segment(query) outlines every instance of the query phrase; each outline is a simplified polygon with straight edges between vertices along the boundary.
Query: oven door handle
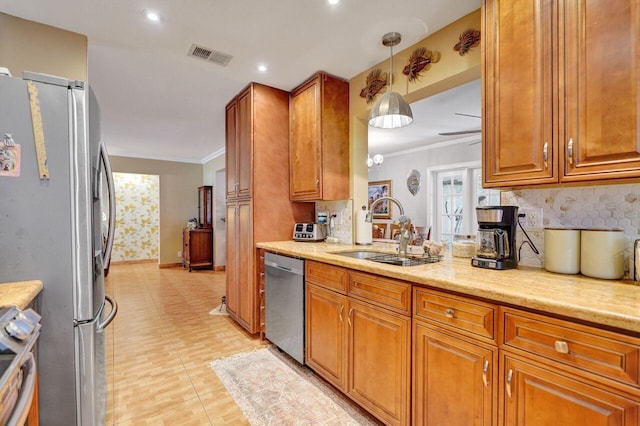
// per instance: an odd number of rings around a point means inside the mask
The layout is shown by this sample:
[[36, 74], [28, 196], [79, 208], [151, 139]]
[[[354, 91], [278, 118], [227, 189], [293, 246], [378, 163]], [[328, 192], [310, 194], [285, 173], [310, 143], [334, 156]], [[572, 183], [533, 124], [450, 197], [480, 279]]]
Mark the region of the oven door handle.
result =
[[19, 397], [15, 405], [7, 426], [22, 425], [24, 424], [28, 416], [33, 399], [35, 389], [36, 373], [36, 367], [33, 353], [30, 352], [22, 366], [26, 366], [26, 375], [23, 380], [23, 383], [19, 393]]

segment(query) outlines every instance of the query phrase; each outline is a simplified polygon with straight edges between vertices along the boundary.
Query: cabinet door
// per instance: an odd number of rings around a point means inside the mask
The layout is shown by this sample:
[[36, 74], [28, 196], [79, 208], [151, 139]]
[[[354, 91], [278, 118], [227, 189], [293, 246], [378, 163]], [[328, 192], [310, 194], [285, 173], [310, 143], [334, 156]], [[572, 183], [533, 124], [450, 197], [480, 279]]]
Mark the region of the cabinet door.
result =
[[333, 385], [342, 391], [346, 391], [346, 328], [345, 324], [346, 314], [346, 297], [335, 292], [323, 289], [307, 282], [306, 287], [306, 334], [305, 363]]
[[236, 203], [227, 204], [226, 221], [226, 257], [227, 261], [226, 270], [226, 297], [227, 309], [233, 318], [237, 318], [237, 314], [239, 306], [238, 270], [239, 260], [238, 248], [237, 247], [238, 237], [236, 234], [237, 212], [237, 207]]
[[504, 367], [500, 378], [505, 383], [502, 399], [505, 425], [519, 425], [608, 426], [637, 425], [640, 420], [638, 410], [640, 403], [624, 396], [599, 388], [593, 384], [589, 384], [569, 375], [565, 375], [532, 362], [525, 362], [504, 354]]
[[190, 232], [190, 244], [189, 248], [190, 254], [190, 261], [193, 266], [197, 266], [210, 263], [212, 258], [212, 233], [205, 229], [201, 230], [195, 230]]
[[349, 324], [348, 333], [349, 348], [348, 355], [348, 394], [357, 402], [385, 422], [392, 425], [402, 425], [409, 424], [410, 416], [410, 318], [379, 308], [372, 307], [349, 298], [347, 319]]
[[237, 115], [237, 150], [236, 154], [237, 158], [237, 197], [252, 197], [253, 153], [252, 141], [253, 142], [252, 88], [250, 88], [238, 96]]
[[561, 140], [565, 153], [565, 176], [562, 181], [575, 181], [640, 176], [640, 2], [636, 0], [568, 0], [561, 3], [561, 34], [559, 55], [566, 99], [559, 111], [565, 114], [564, 121], [565, 127], [561, 132]]
[[483, 153], [484, 187], [545, 183], [553, 183], [558, 181], [555, 141], [557, 137], [553, 124], [554, 102], [552, 47], [553, 43], [555, 11], [552, 0], [483, 0], [483, 40], [485, 53], [483, 68], [484, 76]]
[[414, 321], [413, 396], [413, 425], [436, 425], [443, 424], [476, 426], [497, 424], [497, 383], [498, 375], [497, 348], [468, 342], [458, 337], [454, 337], [435, 331], [419, 321]]
[[238, 282], [239, 296], [239, 303], [237, 315], [238, 322], [246, 328], [251, 334], [259, 331], [257, 325], [257, 311], [259, 307], [256, 302], [257, 300], [257, 287], [256, 276], [254, 267], [255, 259], [255, 254], [253, 240], [252, 209], [252, 202], [248, 200], [238, 202], [238, 212], [236, 228], [236, 234], [238, 238], [237, 248], [238, 274], [236, 278]]
[[225, 132], [226, 140], [225, 150], [226, 172], [226, 199], [235, 198], [237, 193], [237, 160], [236, 156], [237, 144], [237, 130], [236, 126], [237, 122], [237, 100], [235, 99], [226, 106], [226, 128]]
[[300, 201], [322, 199], [322, 182], [321, 171], [322, 161], [321, 140], [320, 87], [321, 83], [318, 77], [304, 86], [292, 93], [290, 103], [290, 191], [291, 200]]

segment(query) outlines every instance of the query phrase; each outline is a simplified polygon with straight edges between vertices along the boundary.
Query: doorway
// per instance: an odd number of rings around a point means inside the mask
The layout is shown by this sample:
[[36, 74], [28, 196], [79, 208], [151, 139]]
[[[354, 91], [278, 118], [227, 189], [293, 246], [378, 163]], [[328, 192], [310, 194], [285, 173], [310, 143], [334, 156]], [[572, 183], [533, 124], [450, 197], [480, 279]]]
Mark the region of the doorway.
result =
[[114, 242], [112, 256], [112, 262], [124, 262], [154, 260], [159, 260], [159, 175], [120, 173], [113, 173], [116, 197], [116, 225], [114, 233]]

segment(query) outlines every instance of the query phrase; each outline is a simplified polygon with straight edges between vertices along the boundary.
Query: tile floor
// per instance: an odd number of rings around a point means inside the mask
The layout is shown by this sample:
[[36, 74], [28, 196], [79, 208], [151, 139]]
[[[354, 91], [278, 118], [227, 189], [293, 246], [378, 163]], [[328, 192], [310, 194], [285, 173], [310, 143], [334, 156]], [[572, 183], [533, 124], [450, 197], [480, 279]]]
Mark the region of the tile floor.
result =
[[188, 272], [179, 268], [158, 269], [156, 262], [113, 265], [107, 278], [107, 292], [115, 297], [119, 305], [117, 317], [108, 329], [108, 400], [107, 425], [240, 425], [249, 423], [208, 365], [212, 360], [266, 346], [264, 342], [250, 336], [227, 316], [213, 316], [208, 313], [220, 303], [220, 298], [225, 292], [225, 273], [204, 270]]

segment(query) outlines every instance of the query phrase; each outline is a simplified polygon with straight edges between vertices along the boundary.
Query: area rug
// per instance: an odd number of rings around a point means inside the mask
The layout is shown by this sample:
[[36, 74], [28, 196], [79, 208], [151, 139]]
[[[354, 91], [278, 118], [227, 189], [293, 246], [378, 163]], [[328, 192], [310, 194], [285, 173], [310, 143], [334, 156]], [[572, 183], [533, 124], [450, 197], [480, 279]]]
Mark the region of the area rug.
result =
[[234, 399], [251, 425], [364, 425], [378, 425], [377, 421], [354, 405], [336, 390], [316, 376], [306, 367], [300, 365], [273, 346], [247, 353], [243, 353], [213, 361], [211, 367]]

